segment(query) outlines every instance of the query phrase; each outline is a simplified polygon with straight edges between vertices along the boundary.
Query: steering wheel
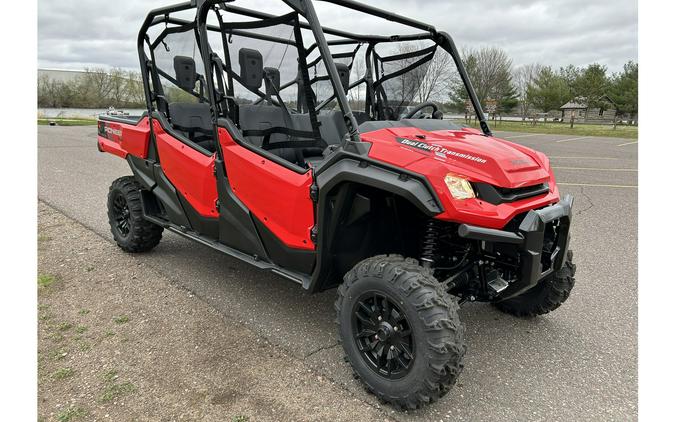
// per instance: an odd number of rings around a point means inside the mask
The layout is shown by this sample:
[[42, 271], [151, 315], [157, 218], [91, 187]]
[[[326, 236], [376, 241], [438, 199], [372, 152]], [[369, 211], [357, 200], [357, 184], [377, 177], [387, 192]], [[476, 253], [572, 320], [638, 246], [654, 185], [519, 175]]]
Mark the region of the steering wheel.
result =
[[411, 118], [417, 113], [425, 108], [429, 107], [433, 109], [432, 114], [433, 118], [437, 119], [440, 113], [442, 119], [442, 111], [441, 113], [438, 106], [436, 103], [429, 101], [419, 104], [405, 114], [400, 116], [399, 120], [402, 119], [407, 119]]

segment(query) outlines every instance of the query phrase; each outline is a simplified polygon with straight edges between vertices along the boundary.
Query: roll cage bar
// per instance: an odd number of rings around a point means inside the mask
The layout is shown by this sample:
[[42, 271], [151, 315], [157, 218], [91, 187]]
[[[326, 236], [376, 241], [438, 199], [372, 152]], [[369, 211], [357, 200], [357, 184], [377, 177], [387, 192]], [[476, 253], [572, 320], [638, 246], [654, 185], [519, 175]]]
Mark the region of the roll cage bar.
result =
[[[382, 101], [377, 100], [386, 94], [381, 88], [383, 82], [431, 60], [438, 46], [446, 51], [452, 58], [474, 109], [482, 131], [487, 136], [492, 136], [483, 111], [454, 42], [450, 35], [422, 22], [351, 0], [319, 0], [388, 20], [423, 31], [418, 33], [386, 36], [357, 34], [328, 27], [321, 26], [311, 0], [281, 0], [307, 22], [297, 19], [294, 24], [299, 28], [311, 31], [316, 41], [303, 51], [305, 57], [317, 49], [319, 56], [307, 65], [323, 62], [327, 74], [309, 81], [310, 86], [320, 80], [330, 81], [334, 93], [313, 108], [320, 110], [332, 101], [336, 101], [343, 114], [349, 137], [342, 142], [360, 142], [357, 121], [352, 111], [345, 91], [342, 86], [334, 58], [351, 58], [350, 69], [358, 50], [366, 44], [366, 73], [362, 78], [349, 84], [347, 91], [361, 84], [366, 84], [366, 110], [370, 116], [382, 116]], [[159, 75], [174, 83], [175, 79], [155, 65], [154, 50], [170, 33], [194, 31], [204, 67], [204, 73], [199, 92], [188, 93], [210, 104], [215, 126], [219, 115], [228, 115], [228, 102], [232, 108], [237, 108], [232, 91], [234, 72], [222, 70], [230, 68], [229, 57], [225, 57], [225, 64], [212, 52], [208, 43], [207, 30], [221, 33], [223, 44], [227, 45], [227, 36], [231, 34], [297, 46], [296, 42], [273, 36], [248, 32], [243, 29], [228, 29], [227, 33], [222, 31], [223, 21], [220, 13], [215, 13], [219, 22], [219, 26], [206, 23], [208, 11], [220, 10], [264, 21], [276, 20], [283, 17], [241, 7], [220, 0], [193, 0], [152, 10], [147, 16], [139, 32], [137, 43], [146, 103], [151, 116], [155, 108], [152, 101], [157, 102], [160, 111], [168, 105], [159, 79]], [[435, 45], [413, 52], [383, 57], [373, 50], [376, 44], [417, 40], [431, 40]], [[385, 76], [379, 74], [377, 64], [402, 58], [418, 58], [414, 63], [399, 71]], [[196, 17], [192, 21], [176, 18], [171, 14], [196, 8]], [[152, 43], [147, 33], [150, 28], [163, 23], [165, 28]], [[353, 52], [332, 53], [329, 47], [355, 45]], [[298, 81], [291, 81], [279, 87], [279, 92]], [[260, 102], [265, 98], [265, 94], [255, 90]], [[338, 38], [326, 40], [325, 33]], [[222, 79], [225, 75], [228, 80], [226, 85]], [[150, 57], [144, 52], [147, 45]], [[217, 76], [214, 82], [214, 68]], [[300, 100], [300, 88], [297, 96]]]

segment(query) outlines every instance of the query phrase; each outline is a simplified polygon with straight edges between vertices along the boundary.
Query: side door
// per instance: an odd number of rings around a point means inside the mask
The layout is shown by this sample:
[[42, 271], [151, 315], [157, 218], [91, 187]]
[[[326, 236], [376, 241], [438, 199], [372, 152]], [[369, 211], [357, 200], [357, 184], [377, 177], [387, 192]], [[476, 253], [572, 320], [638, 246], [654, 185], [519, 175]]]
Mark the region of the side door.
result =
[[196, 230], [201, 226], [199, 219], [217, 219], [218, 215], [216, 204], [218, 197], [214, 172], [215, 154], [200, 151], [183, 142], [167, 132], [157, 119], [153, 119], [153, 127], [161, 168], [165, 176], [175, 188], [182, 202], [185, 201], [189, 207], [185, 210], [191, 223]]
[[[249, 210], [253, 216], [263, 241], [273, 259], [275, 255], [271, 249], [278, 248], [277, 255], [290, 254], [313, 251], [315, 247], [310, 236], [314, 221], [314, 204], [310, 196], [310, 189], [313, 179], [310, 169], [303, 173], [296, 172], [236, 143], [224, 128], [219, 128], [219, 137], [227, 175], [232, 192]], [[274, 238], [270, 239], [270, 233]]]

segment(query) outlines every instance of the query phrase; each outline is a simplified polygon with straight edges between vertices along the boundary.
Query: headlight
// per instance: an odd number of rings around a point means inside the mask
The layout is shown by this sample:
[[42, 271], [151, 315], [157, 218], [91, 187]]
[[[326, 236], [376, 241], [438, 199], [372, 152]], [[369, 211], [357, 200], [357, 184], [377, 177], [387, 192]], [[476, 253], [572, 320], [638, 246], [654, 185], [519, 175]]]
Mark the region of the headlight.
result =
[[453, 198], [461, 200], [475, 198], [475, 194], [471, 185], [466, 179], [451, 174], [447, 174], [444, 179], [447, 186]]

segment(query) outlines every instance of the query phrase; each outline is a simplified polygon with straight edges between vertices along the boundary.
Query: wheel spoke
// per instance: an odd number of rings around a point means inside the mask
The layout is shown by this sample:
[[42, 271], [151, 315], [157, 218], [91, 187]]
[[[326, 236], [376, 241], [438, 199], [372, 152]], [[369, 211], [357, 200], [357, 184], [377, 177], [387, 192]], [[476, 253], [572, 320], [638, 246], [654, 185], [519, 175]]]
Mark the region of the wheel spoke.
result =
[[386, 365], [387, 375], [391, 375], [392, 371], [392, 365], [393, 359], [388, 355], [391, 355], [391, 353], [389, 350], [387, 353], [387, 361]]
[[399, 343], [399, 346], [402, 352], [406, 354], [408, 357], [408, 358], [412, 359], [412, 353], [408, 345], [407, 345], [403, 343]]
[[391, 314], [391, 319], [393, 324], [397, 324], [404, 319], [403, 315], [397, 310], [396, 309], [392, 309]]
[[409, 336], [411, 333], [411, 332], [410, 328], [405, 328], [407, 329], [403, 329], [399, 332], [399, 336], [402, 338]]
[[410, 361], [406, 362], [404, 360], [402, 355], [400, 353], [396, 358], [400, 366], [406, 370], [409, 369]]
[[371, 329], [364, 328], [364, 329], [357, 333], [356, 337], [359, 338], [363, 338], [372, 336], [376, 334], [376, 331]]
[[391, 316], [391, 313], [392, 309], [390, 305], [389, 301], [387, 298], [383, 298], [383, 318], [387, 320], [389, 320]]
[[359, 301], [358, 304], [359, 308], [363, 309], [369, 316], [373, 314], [373, 309], [366, 305], [363, 301]]
[[361, 315], [360, 313], [357, 313], [356, 316], [359, 321], [364, 325], [372, 329], [376, 329], [376, 325], [374, 321], [373, 322], [371, 318]]
[[374, 347], [379, 343], [376, 339], [374, 342], [369, 342], [371, 343], [366, 344], [363, 342], [358, 342], [358, 346], [360, 351], [365, 352], [369, 352], [373, 351]]
[[382, 369], [386, 362], [385, 344], [381, 341], [378, 345], [377, 350], [377, 363], [378, 369]]

